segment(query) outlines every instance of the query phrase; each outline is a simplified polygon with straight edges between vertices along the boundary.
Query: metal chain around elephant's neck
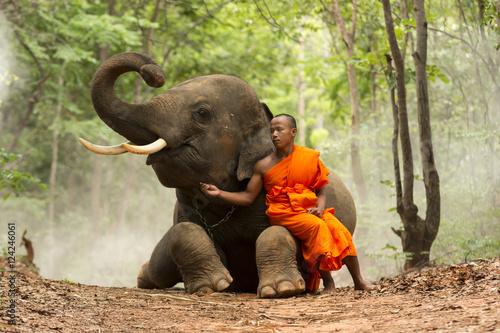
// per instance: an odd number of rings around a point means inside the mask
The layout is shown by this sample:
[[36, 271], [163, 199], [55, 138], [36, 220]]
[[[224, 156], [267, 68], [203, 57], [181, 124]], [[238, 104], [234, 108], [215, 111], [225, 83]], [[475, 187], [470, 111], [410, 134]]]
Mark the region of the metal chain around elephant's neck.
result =
[[213, 225], [208, 225], [206, 220], [201, 213], [201, 211], [197, 208], [196, 207], [196, 211], [201, 221], [204, 225], [206, 229], [207, 232], [212, 240], [214, 240], [213, 234], [212, 233], [212, 229], [213, 229], [220, 225], [224, 223], [230, 218], [237, 207], [236, 205], [232, 205], [231, 209], [225, 216], [225, 217], [215, 224]]

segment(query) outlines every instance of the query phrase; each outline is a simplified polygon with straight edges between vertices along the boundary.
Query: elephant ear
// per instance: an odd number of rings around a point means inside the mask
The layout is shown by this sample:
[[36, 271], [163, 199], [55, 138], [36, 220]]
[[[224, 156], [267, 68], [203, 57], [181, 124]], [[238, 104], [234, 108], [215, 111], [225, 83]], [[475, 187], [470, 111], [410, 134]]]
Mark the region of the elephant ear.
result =
[[237, 173], [238, 180], [242, 180], [246, 178], [251, 178], [256, 162], [273, 152], [275, 148], [271, 140], [269, 133], [269, 125], [273, 115], [265, 103], [260, 103], [260, 114], [262, 121], [260, 121], [258, 126], [255, 126], [253, 132], [250, 133], [240, 145], [240, 152]]

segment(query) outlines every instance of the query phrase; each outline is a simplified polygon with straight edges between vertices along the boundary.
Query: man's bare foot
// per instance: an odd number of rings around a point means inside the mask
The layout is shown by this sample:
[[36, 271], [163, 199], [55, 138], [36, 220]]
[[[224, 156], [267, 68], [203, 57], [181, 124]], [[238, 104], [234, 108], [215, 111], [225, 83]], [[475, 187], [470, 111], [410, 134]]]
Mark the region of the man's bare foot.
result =
[[357, 290], [371, 290], [375, 289], [375, 285], [372, 284], [362, 279], [362, 280], [355, 284], [354, 289]]
[[319, 293], [322, 294], [331, 294], [335, 293], [336, 289], [335, 290], [335, 285], [333, 284], [334, 285], [328, 284], [330, 285], [324, 285], [324, 289]]
[[324, 289], [319, 293], [322, 294], [331, 294], [335, 292], [335, 284], [330, 272], [328, 271], [322, 271], [320, 270], [319, 272], [323, 280]]

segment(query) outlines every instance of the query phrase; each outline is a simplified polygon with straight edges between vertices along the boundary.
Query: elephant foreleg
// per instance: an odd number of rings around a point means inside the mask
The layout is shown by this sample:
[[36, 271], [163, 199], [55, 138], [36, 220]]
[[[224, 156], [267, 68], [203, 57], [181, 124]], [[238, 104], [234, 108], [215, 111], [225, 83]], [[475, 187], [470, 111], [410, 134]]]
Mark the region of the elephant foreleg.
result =
[[187, 292], [191, 293], [198, 292], [210, 293], [216, 291], [221, 291], [227, 288], [233, 280], [229, 272], [222, 263], [220, 258], [213, 243], [203, 228], [191, 222], [183, 222], [172, 226], [171, 233], [170, 252], [174, 261], [179, 269]]
[[148, 261], [142, 266], [137, 278], [137, 287], [147, 289], [160, 288], [167, 288], [172, 287], [179, 282], [182, 281], [182, 276], [171, 256], [170, 247], [172, 229], [170, 229], [162, 238], [158, 243], [153, 251], [150, 260]]
[[301, 256], [300, 244], [286, 228], [279, 226], [271, 226], [261, 233], [256, 244], [256, 260], [259, 278], [259, 284], [257, 292], [259, 297], [265, 298], [276, 297], [286, 297], [295, 295], [301, 293], [305, 290], [305, 283], [298, 268], [297, 259]]

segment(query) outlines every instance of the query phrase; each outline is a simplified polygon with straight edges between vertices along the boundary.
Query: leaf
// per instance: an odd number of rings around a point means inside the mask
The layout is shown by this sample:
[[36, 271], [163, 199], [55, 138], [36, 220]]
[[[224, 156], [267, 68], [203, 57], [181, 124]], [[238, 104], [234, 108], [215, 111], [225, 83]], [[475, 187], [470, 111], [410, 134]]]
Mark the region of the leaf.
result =
[[394, 250], [392, 251], [397, 251], [397, 247], [387, 243], [385, 246], [386, 247], [381, 248], [381, 250], [390, 249]]
[[390, 187], [393, 188], [395, 187], [395, 184], [390, 180], [380, 180], [381, 185], [382, 184]]
[[440, 74], [436, 75], [441, 79], [441, 81], [447, 84], [451, 83], [450, 82], [447, 78], [445, 74]]

